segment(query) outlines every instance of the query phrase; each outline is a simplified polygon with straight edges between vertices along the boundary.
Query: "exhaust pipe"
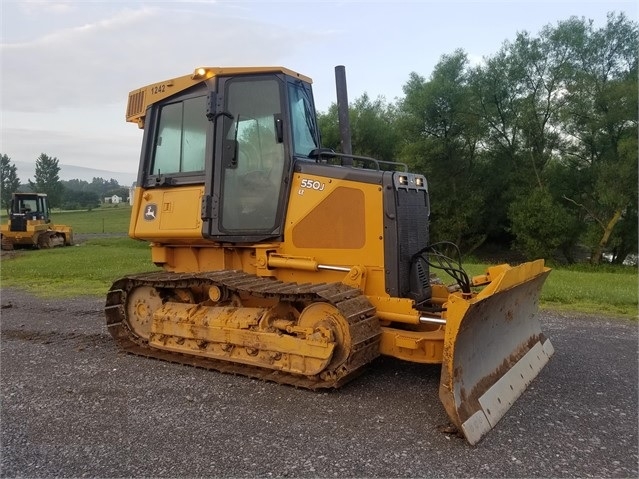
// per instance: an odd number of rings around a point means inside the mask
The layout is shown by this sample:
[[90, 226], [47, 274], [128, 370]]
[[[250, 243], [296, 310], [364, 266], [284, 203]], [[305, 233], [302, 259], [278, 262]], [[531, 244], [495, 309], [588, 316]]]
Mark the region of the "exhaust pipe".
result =
[[[347, 90], [345, 68], [342, 64], [335, 67], [336, 87], [338, 112], [338, 116], [342, 153], [348, 155], [352, 155], [352, 148], [349, 115]], [[352, 166], [353, 162], [352, 158], [347, 156], [342, 159], [342, 166]]]

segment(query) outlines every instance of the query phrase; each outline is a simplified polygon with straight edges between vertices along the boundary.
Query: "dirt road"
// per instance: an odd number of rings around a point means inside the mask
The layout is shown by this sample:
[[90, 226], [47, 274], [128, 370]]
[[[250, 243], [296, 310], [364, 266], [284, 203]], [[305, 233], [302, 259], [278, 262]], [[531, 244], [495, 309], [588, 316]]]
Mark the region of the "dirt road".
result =
[[541, 375], [492, 432], [476, 448], [437, 429], [448, 422], [437, 397], [439, 369], [380, 358], [367, 373], [339, 391], [317, 393], [118, 353], [104, 325], [102, 298], [77, 298], [70, 300], [42, 300], [16, 290], [2, 289], [0, 327], [0, 441], [0, 477], [262, 477], [277, 476], [300, 477], [638, 477], [637, 325], [634, 321], [542, 313], [543, 325], [557, 352]]

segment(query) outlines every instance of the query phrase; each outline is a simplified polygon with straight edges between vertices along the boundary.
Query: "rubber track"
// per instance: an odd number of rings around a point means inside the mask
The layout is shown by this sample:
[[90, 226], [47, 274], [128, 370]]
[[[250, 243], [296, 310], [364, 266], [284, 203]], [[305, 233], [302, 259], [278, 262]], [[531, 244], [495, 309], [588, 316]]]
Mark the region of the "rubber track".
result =
[[[357, 376], [365, 366], [378, 356], [381, 331], [374, 307], [359, 290], [340, 283], [305, 284], [289, 283], [253, 275], [240, 271], [218, 271], [202, 273], [172, 273], [166, 272], [146, 273], [127, 276], [115, 281], [107, 295], [105, 310], [108, 330], [124, 351], [143, 356], [239, 375], [310, 389], [337, 388]], [[319, 376], [304, 376], [222, 360], [160, 350], [149, 346], [147, 341], [134, 335], [126, 323], [126, 302], [128, 292], [139, 286], [152, 286], [159, 290], [174, 289], [188, 289], [214, 285], [224, 287], [232, 292], [249, 294], [254, 296], [282, 301], [327, 302], [338, 308], [350, 326], [352, 345], [351, 351], [346, 361], [334, 370], [324, 372]]]

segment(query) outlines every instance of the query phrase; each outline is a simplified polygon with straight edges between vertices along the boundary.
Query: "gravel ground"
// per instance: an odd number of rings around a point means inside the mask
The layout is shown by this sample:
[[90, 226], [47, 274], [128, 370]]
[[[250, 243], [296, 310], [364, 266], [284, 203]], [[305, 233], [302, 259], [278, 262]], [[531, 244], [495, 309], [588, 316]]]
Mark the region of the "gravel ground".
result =
[[103, 325], [103, 299], [42, 300], [14, 289], [1, 289], [0, 344], [0, 477], [523, 477], [638, 477], [637, 323], [633, 321], [542, 312], [542, 324], [557, 352], [538, 378], [492, 432], [478, 446], [470, 447], [461, 438], [438, 431], [448, 421], [438, 398], [439, 367], [409, 364], [386, 358], [376, 361], [367, 373], [338, 391], [318, 393], [119, 353]]

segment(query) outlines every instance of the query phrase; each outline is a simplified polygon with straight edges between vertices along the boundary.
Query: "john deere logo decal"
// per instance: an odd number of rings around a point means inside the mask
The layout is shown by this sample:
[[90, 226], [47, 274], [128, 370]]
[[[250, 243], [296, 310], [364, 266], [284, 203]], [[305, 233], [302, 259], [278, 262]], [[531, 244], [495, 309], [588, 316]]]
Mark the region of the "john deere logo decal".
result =
[[145, 211], [144, 215], [144, 219], [147, 221], [152, 221], [156, 219], [157, 205], [155, 204], [148, 204]]

